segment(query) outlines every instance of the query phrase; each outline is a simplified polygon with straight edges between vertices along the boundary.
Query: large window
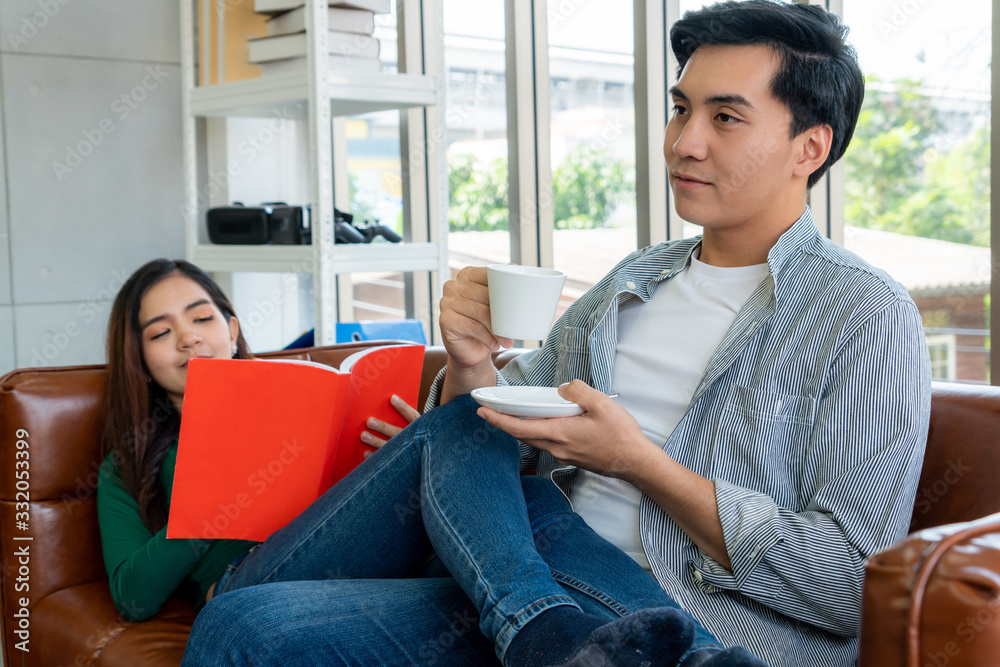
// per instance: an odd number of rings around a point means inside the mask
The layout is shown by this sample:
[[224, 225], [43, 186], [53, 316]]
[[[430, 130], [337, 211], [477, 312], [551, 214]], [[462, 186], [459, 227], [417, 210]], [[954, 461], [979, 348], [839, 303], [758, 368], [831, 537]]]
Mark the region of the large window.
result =
[[[508, 224], [504, 0], [469, 3], [444, 0], [446, 92], [445, 141], [448, 168], [449, 228], [449, 263], [452, 275], [465, 266], [509, 262], [510, 254]], [[399, 120], [398, 112], [383, 112], [348, 119], [346, 125], [351, 212], [360, 218], [380, 221], [402, 233], [402, 185]], [[355, 320], [405, 317], [405, 283], [403, 274], [351, 274], [350, 278]], [[382, 43], [382, 61], [387, 70], [397, 67], [395, 14], [377, 16], [376, 34]]]
[[468, 265], [482, 266], [491, 263], [507, 263], [510, 259], [506, 85], [504, 0], [480, 0], [476, 2], [444, 0], [445, 38], [445, 64], [447, 72], [447, 101], [446, 124], [449, 204], [449, 251], [452, 273]]
[[[348, 204], [337, 209], [351, 215], [355, 224], [382, 224], [399, 234], [403, 234], [402, 163], [400, 136], [400, 112], [387, 111], [346, 118], [342, 123], [347, 155], [346, 165]], [[341, 297], [351, 302], [340, 306], [341, 319], [354, 320], [381, 319], [398, 319], [406, 317], [405, 276], [399, 273], [382, 272], [378, 273], [354, 273], [338, 276]], [[393, 2], [393, 12], [375, 15], [375, 35], [380, 44], [379, 58], [385, 71], [398, 70], [397, 8]], [[375, 236], [373, 243], [386, 242], [384, 236]]]
[[935, 379], [985, 383], [990, 380], [988, 315], [991, 283], [990, 232], [990, 118], [991, 4], [989, 0], [957, 0], [944, 4], [884, 5], [863, 0], [844, 0], [844, 14], [867, 81], [866, 97], [856, 134], [845, 158], [844, 245], [905, 284], [923, 316]]
[[554, 267], [567, 273], [564, 301], [575, 300], [636, 246], [635, 121], [633, 18], [631, 4], [607, 0], [594, 0], [584, 3], [550, 3], [548, 16], [551, 128], [551, 153], [554, 220], [553, 243]]

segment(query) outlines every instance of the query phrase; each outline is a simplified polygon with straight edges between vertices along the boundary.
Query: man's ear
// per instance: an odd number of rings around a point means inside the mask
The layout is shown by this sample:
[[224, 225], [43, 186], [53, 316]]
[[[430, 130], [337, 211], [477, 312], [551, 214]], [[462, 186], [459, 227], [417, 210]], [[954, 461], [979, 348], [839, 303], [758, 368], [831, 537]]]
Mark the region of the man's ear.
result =
[[795, 165], [795, 174], [807, 178], [825, 163], [830, 152], [832, 140], [832, 128], [825, 124], [811, 128], [798, 136], [801, 143], [801, 149]]

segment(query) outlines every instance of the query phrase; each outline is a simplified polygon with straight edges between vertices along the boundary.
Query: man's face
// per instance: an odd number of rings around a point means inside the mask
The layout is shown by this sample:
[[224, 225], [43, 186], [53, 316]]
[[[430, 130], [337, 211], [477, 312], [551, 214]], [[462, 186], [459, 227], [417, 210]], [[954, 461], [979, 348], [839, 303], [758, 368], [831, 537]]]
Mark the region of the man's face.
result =
[[747, 231], [767, 228], [777, 217], [797, 219], [804, 209], [805, 193], [804, 183], [793, 179], [793, 169], [803, 140], [790, 138], [791, 112], [771, 94], [771, 81], [779, 61], [777, 55], [766, 46], [713, 46], [700, 46], [688, 61], [676, 86], [671, 89], [673, 112], [665, 130], [664, 153], [677, 212], [683, 219], [711, 230], [742, 228]]

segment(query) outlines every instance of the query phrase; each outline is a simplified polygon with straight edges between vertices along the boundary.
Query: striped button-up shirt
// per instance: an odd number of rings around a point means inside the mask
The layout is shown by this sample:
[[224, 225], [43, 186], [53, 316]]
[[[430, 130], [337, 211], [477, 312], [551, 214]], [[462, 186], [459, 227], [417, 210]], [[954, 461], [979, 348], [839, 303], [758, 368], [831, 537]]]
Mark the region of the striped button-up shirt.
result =
[[[728, 571], [699, 548], [656, 503], [643, 495], [639, 516], [641, 541], [655, 578], [672, 597], [726, 645], [743, 645], [773, 666], [848, 666], [856, 659], [864, 558], [906, 535], [926, 444], [930, 402], [930, 372], [920, 315], [905, 289], [884, 273], [819, 235], [808, 209], [768, 252], [769, 275], [751, 295], [709, 362], [684, 416], [664, 445], [664, 452], [689, 469], [714, 481], [719, 515], [732, 570]], [[688, 264], [699, 237], [649, 247], [631, 254], [565, 312], [540, 349], [524, 354], [506, 366], [497, 379], [504, 384], [554, 386], [577, 378], [604, 392], [610, 390], [616, 349], [618, 305], [628, 297], [648, 302], [660, 282], [670, 279]], [[552, 479], [568, 496], [576, 470], [522, 443], [522, 465]], [[663, 322], [663, 327], [684, 326], [684, 322]]]

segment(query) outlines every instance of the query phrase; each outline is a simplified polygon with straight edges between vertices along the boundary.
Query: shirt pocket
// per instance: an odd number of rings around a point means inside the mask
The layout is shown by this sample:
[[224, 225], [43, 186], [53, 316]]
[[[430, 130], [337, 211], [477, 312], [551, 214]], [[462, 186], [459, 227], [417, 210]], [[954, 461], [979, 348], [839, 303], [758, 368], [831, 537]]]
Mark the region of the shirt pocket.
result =
[[815, 401], [814, 397], [775, 393], [733, 385], [728, 390], [723, 410], [714, 439], [711, 469], [714, 478], [721, 478], [739, 486], [769, 495], [779, 506], [796, 511], [801, 509], [802, 500], [800, 494], [803, 484], [810, 437], [813, 429]]
[[559, 347], [559, 353], [555, 371], [555, 383], [557, 385], [577, 379], [590, 383], [589, 329], [578, 327], [564, 327], [561, 332]]

